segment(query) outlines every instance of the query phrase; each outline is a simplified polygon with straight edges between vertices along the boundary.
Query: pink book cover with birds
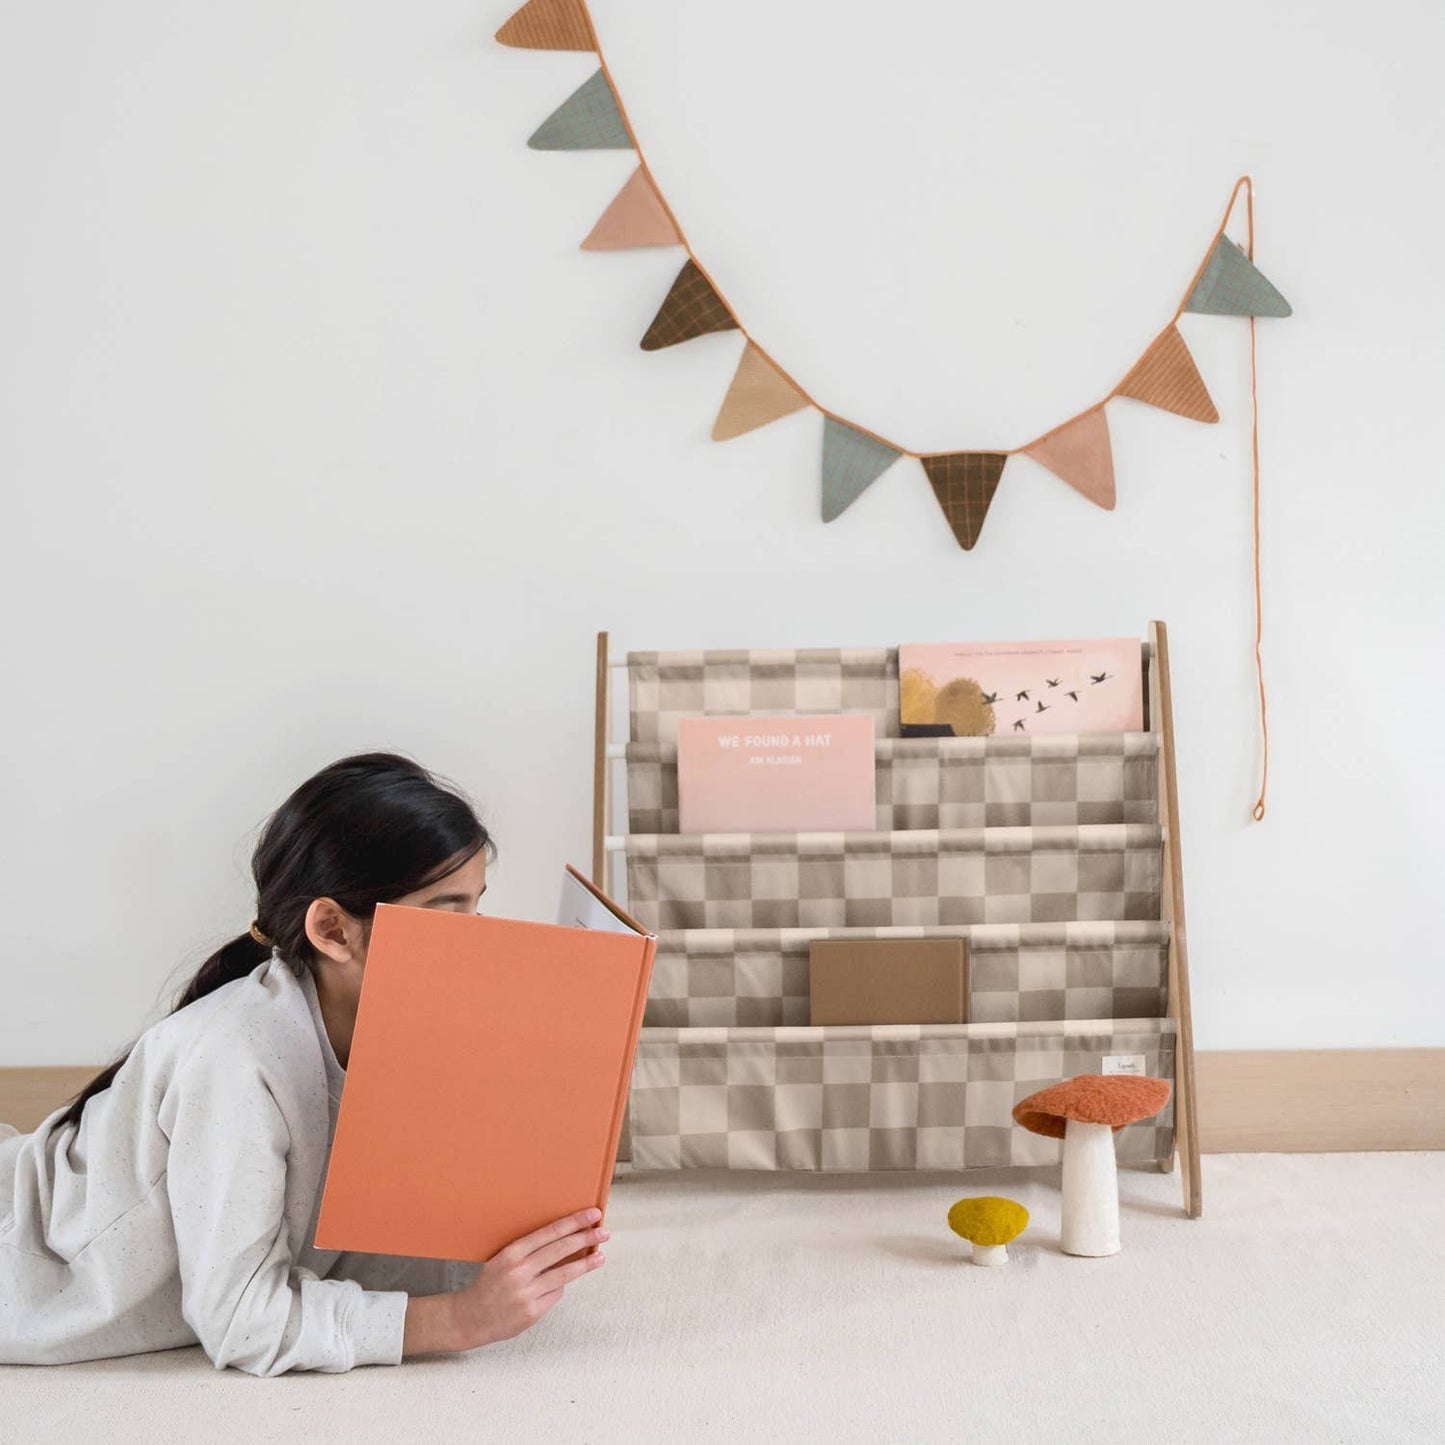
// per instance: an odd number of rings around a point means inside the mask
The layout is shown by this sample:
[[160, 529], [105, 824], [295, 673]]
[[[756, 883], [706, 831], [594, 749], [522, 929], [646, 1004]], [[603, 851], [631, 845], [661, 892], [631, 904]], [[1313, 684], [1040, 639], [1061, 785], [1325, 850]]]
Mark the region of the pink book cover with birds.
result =
[[903, 736], [986, 736], [1143, 730], [1141, 643], [1135, 638], [1028, 642], [904, 644], [899, 647], [900, 723]]

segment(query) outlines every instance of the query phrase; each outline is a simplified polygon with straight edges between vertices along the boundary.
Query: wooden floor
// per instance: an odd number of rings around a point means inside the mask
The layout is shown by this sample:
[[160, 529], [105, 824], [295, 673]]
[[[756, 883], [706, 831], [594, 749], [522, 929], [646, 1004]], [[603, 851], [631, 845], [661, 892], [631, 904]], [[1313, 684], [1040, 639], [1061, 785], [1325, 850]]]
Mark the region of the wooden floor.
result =
[[[1445, 1048], [1373, 1050], [1202, 1051], [1196, 1055], [1201, 1150], [1208, 1153], [1267, 1152], [1318, 1152], [1445, 1149]], [[27, 1132], [78, 1090], [97, 1070], [90, 1067], [0, 1068], [0, 1120]]]

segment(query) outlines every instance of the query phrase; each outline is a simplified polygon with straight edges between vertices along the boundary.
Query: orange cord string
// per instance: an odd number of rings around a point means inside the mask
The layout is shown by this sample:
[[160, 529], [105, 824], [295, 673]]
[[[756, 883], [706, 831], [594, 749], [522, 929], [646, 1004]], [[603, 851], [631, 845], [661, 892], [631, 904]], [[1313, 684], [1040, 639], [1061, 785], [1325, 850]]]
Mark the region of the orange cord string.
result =
[[[1262, 640], [1261, 538], [1260, 519], [1260, 477], [1259, 416], [1257, 384], [1256, 319], [1252, 314], [1249, 318], [1252, 426], [1251, 431], [1253, 493], [1253, 561], [1255, 608], [1255, 653], [1262, 750], [1262, 771], [1259, 795], [1251, 811], [1255, 821], [1262, 821], [1265, 815], [1269, 762], [1269, 743], [1266, 695], [1261, 648]], [[1254, 191], [1251, 183], [1247, 192], [1247, 254], [1252, 263], [1254, 255]]]
[[[742, 337], [817, 411], [905, 456], [917, 458], [938, 453], [921, 453], [907, 448], [824, 407], [754, 338], [688, 241], [677, 216], [657, 183], [603, 52], [587, 0], [578, 0], [591, 32], [596, 56], [636, 155], [640, 169], [672, 225], [683, 249], [728, 311]], [[1262, 658], [1262, 600], [1260, 562], [1260, 471], [1256, 336], [1256, 320], [1252, 315], [1249, 319], [1252, 423], [1253, 507], [1253, 555], [1256, 627], [1255, 651], [1263, 761], [1260, 794], [1251, 811], [1256, 822], [1264, 818], [1269, 756], [1266, 699]], [[1224, 234], [1242, 189], [1246, 196], [1247, 256], [1254, 260], [1254, 192], [1252, 178], [1248, 173], [1236, 179], [1222, 217], [1171, 318], [1140, 355], [1140, 360], [1176, 325], [1219, 240]], [[1102, 407], [1118, 395], [1123, 378], [1102, 398], [1026, 444], [1002, 452], [1007, 456], [1025, 452]]]

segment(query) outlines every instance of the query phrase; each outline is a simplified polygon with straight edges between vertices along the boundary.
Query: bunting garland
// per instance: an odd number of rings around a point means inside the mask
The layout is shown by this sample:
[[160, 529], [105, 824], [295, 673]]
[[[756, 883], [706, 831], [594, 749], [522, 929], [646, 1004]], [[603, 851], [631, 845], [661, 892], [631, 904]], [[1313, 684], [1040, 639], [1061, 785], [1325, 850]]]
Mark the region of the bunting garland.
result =
[[748, 342], [712, 431], [713, 440], [725, 440], [748, 432], [808, 406], [807, 399], [768, 359], [756, 346]]
[[1055, 474], [1101, 508], [1112, 510], [1115, 505], [1115, 484], [1110, 436], [1102, 404], [1047, 434], [1025, 450], [1025, 454]]
[[825, 415], [822, 449], [822, 520], [827, 523], [843, 513], [861, 493], [902, 455], [901, 451], [829, 415]]
[[645, 172], [639, 167], [610, 204], [582, 244], [584, 250], [617, 250], [656, 246], [681, 245], [681, 238], [671, 218], [661, 204]]
[[[744, 338], [743, 352], [711, 433], [716, 441], [736, 437], [809, 407], [822, 414], [821, 513], [824, 522], [835, 521], [902, 456], [917, 458], [959, 547], [974, 548], [1010, 457], [1025, 454], [1098, 507], [1112, 511], [1117, 501], [1107, 406], [1119, 398], [1132, 399], [1190, 420], [1215, 424], [1220, 416], [1177, 323], [1183, 313], [1247, 318], [1250, 326], [1256, 638], [1255, 650], [1264, 751], [1262, 786], [1253, 816], [1263, 818], [1269, 756], [1261, 659], [1262, 613], [1259, 579], [1259, 469], [1255, 319], [1289, 317], [1292, 307], [1254, 264], [1253, 184], [1247, 174], [1236, 181], [1222, 220], [1172, 317], [1118, 384], [1101, 399], [1041, 436], [1009, 450], [924, 453], [909, 450], [830, 411], [815, 400], [745, 329], [692, 249], [646, 163], [601, 51], [586, 0], [529, 0], [497, 31], [498, 42], [522, 49], [595, 52], [600, 68], [542, 123], [528, 142], [537, 150], [632, 149], [639, 166], [582, 242], [582, 249], [600, 251], [680, 244], [688, 255], [640, 343], [643, 350], [661, 350], [709, 334], [738, 330]], [[1242, 192], [1247, 200], [1247, 244], [1243, 248], [1224, 233]]]
[[1177, 325], [1172, 325], [1151, 344], [1142, 358], [1118, 385], [1115, 395], [1136, 399], [1195, 421], [1213, 423], [1218, 421], [1219, 415]]

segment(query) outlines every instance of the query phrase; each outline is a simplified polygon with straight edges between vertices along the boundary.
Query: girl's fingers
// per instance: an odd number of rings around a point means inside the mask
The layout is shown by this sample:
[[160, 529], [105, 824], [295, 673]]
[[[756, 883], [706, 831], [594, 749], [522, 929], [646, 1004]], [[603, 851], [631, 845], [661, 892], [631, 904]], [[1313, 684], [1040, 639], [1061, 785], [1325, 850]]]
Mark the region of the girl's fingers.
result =
[[600, 1211], [595, 1208], [586, 1208], [546, 1225], [514, 1241], [511, 1248], [523, 1255], [528, 1255], [564, 1237], [597, 1224], [601, 1219]]
[[599, 1253], [570, 1263], [556, 1266], [538, 1276], [537, 1283], [541, 1292], [537, 1297], [541, 1298], [554, 1292], [559, 1293], [568, 1284], [601, 1266], [606, 1256]]
[[603, 1228], [597, 1228], [580, 1231], [553, 1242], [534, 1251], [524, 1262], [526, 1267], [540, 1273], [554, 1266], [571, 1255], [594, 1244], [603, 1242], [610, 1237], [610, 1232]]

